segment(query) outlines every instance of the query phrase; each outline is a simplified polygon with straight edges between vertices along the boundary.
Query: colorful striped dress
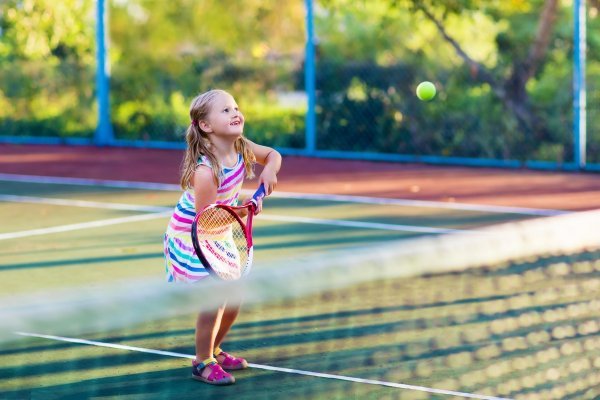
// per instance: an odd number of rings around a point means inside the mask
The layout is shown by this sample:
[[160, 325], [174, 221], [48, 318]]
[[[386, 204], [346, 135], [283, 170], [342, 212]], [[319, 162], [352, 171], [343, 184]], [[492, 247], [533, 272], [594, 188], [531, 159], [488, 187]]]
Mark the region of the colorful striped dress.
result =
[[[193, 189], [189, 189], [184, 192], [175, 208], [164, 237], [164, 252], [166, 263], [166, 277], [168, 282], [195, 282], [207, 277], [208, 273], [197, 257], [191, 241], [191, 225], [196, 214]], [[222, 168], [221, 182], [217, 190], [217, 198], [216, 203], [237, 206], [240, 191], [245, 177], [245, 169], [242, 155], [240, 154], [236, 163], [232, 168]], [[207, 159], [203, 157], [198, 161], [198, 165], [211, 166]]]

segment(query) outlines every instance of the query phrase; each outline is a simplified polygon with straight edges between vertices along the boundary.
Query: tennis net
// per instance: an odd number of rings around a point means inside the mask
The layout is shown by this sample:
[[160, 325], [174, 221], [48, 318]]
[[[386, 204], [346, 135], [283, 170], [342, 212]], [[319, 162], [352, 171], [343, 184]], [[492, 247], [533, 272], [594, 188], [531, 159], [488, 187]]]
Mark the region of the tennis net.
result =
[[[335, 382], [325, 386], [292, 382], [286, 388], [286, 398], [323, 399], [371, 398], [436, 399], [452, 396], [488, 399], [595, 399], [600, 397], [600, 235], [600, 211], [594, 211], [493, 226], [476, 232], [421, 238], [312, 255], [256, 266], [247, 279], [234, 286], [212, 281], [200, 292], [187, 286], [174, 287], [149, 280], [114, 283], [110, 285], [1, 300], [4, 343], [14, 340], [14, 331], [44, 332], [60, 335], [75, 334], [93, 339], [139, 337], [144, 330], [161, 331], [165, 337], [185, 337], [185, 346], [165, 339], [162, 349], [193, 354], [193, 334], [185, 317], [198, 310], [199, 305], [209, 305], [208, 298], [220, 303], [223, 291], [240, 294], [245, 308], [227, 341], [228, 348], [247, 357], [259, 369], [268, 365], [301, 373], [308, 371]], [[252, 398], [276, 398], [281, 389], [259, 377], [249, 380], [235, 392]]]

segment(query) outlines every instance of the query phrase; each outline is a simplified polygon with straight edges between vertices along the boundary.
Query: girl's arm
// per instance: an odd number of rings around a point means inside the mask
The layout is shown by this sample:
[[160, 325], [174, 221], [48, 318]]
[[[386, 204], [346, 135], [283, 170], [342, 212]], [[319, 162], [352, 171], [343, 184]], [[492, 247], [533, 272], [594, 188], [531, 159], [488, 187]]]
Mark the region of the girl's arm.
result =
[[196, 213], [198, 213], [208, 205], [216, 202], [217, 194], [217, 186], [214, 180], [212, 171], [208, 166], [199, 165], [196, 169], [192, 178], [192, 184], [194, 191]]
[[[194, 192], [196, 213], [200, 212], [207, 206], [216, 202], [218, 188], [214, 181], [212, 170], [206, 166], [199, 166], [192, 177]], [[245, 209], [235, 211], [243, 218], [247, 215], [247, 209]], [[262, 202], [260, 202], [259, 209], [262, 209]]]
[[263, 170], [259, 178], [259, 185], [264, 184], [267, 195], [271, 194], [277, 185], [277, 174], [281, 167], [282, 157], [277, 151], [270, 147], [259, 145], [250, 141], [248, 141], [255, 156], [258, 163], [264, 166]]

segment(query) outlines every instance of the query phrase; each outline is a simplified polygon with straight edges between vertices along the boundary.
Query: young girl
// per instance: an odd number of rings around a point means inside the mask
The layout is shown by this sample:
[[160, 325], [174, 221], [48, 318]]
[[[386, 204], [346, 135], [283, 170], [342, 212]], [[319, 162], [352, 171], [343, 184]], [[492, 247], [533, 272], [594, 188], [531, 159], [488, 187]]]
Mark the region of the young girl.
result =
[[[234, 205], [238, 204], [240, 190], [245, 176], [253, 178], [253, 165], [256, 161], [264, 167], [257, 184], [264, 184], [267, 194], [271, 194], [277, 183], [277, 176], [281, 163], [281, 155], [271, 148], [255, 144], [243, 136], [244, 118], [232, 96], [223, 90], [211, 90], [196, 97], [192, 102], [190, 111], [191, 123], [186, 132], [187, 147], [182, 167], [181, 186], [185, 190], [176, 206], [165, 235], [164, 244], [168, 282], [196, 282], [207, 278], [208, 274], [196, 255], [191, 242], [191, 225], [197, 211], [212, 203]], [[196, 358], [193, 362], [193, 378], [214, 385], [234, 384], [235, 378], [224, 370], [235, 370], [247, 368], [248, 364], [245, 359], [228, 354], [219, 347], [239, 313], [239, 304], [230, 304], [226, 302], [216, 310], [200, 312], [197, 318], [195, 338]], [[258, 203], [257, 213], [262, 210], [262, 201]]]

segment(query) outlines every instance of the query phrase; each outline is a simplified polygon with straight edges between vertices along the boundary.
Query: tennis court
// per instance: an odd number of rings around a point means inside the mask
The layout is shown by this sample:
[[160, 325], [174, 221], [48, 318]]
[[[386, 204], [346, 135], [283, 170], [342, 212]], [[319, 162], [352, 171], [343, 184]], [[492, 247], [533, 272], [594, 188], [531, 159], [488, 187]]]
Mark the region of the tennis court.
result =
[[[251, 296], [226, 342], [226, 349], [248, 358], [253, 368], [236, 373], [237, 383], [231, 387], [217, 388], [199, 384], [189, 378], [189, 359], [193, 354], [193, 313], [156, 313], [132, 292], [132, 303], [110, 300], [120, 283], [142, 280], [163, 284], [162, 233], [180, 193], [174, 185], [75, 178], [4, 174], [0, 186], [0, 224], [1, 280], [4, 299], [32, 299], [58, 305], [53, 316], [30, 310], [19, 319], [19, 304], [3, 301], [3, 314], [12, 332], [3, 332], [0, 369], [2, 397], [11, 399], [154, 398], [206, 398], [223, 395], [246, 399], [269, 398], [327, 399], [566, 398], [593, 398], [598, 395], [600, 347], [596, 293], [600, 268], [598, 248], [587, 247], [574, 254], [551, 254], [466, 272], [444, 271], [396, 276], [364, 276], [333, 287], [326, 285], [331, 274], [310, 267], [316, 261], [322, 269], [331, 264], [343, 267], [345, 257], [377, 261], [387, 249], [444, 236], [482, 237], [481, 229], [499, 224], [570, 214], [560, 210], [436, 202], [282, 191], [266, 200], [264, 212], [255, 220], [255, 275], [265, 277], [269, 270], [294, 272], [287, 279], [302, 279], [301, 268], [306, 267], [305, 281], [318, 289], [301, 291], [291, 297], [284, 286], [286, 275], [281, 275], [259, 295]], [[106, 310], [96, 310], [93, 301], [87, 306], [85, 292], [104, 289]], [[380, 261], [388, 268], [403, 269], [403, 259]], [[80, 309], [77, 320], [62, 312], [71, 306]], [[64, 293], [72, 295], [69, 306], [59, 302]], [[120, 312], [132, 319], [130, 323], [119, 317]], [[357, 275], [357, 268], [351, 268], [347, 275]]]
[[[600, 86], [600, 0], [444, 1], [317, 1], [4, 0], [0, 2], [0, 400], [65, 399], [379, 399], [600, 400]], [[256, 174], [269, 189], [278, 184], [255, 223], [253, 238], [232, 220], [190, 224], [197, 207], [182, 201], [166, 236], [174, 266], [187, 255], [189, 277], [217, 259], [234, 268], [233, 278], [255, 257], [251, 273], [235, 283], [207, 278], [201, 285], [167, 284], [163, 254], [166, 227], [181, 194], [178, 179], [193, 173], [196, 161], [231, 166], [242, 156], [249, 170], [253, 153], [258, 163]], [[196, 347], [204, 354], [201, 336], [195, 346], [196, 313], [221, 306], [224, 293], [231, 303], [243, 297], [243, 310], [222, 347], [250, 361], [250, 368], [235, 372], [235, 386], [216, 387], [191, 380], [190, 366]], [[241, 163], [224, 174], [216, 193], [218, 202], [256, 191], [256, 180], [241, 182]], [[193, 233], [206, 233], [207, 257], [197, 240], [187, 241], [188, 221]]]

